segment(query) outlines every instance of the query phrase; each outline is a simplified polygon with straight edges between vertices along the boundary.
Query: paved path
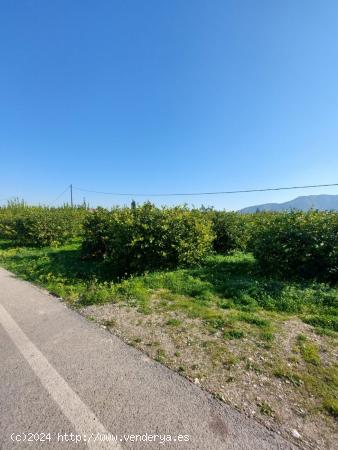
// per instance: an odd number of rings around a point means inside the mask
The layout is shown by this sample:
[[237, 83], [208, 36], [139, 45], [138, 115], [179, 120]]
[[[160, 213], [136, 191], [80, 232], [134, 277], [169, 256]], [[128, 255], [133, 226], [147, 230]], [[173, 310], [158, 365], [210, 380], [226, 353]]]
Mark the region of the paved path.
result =
[[[149, 449], [201, 449], [205, 450], [232, 449], [254, 450], [291, 449], [291, 444], [227, 406], [223, 405], [188, 381], [157, 363], [68, 308], [61, 302], [33, 285], [15, 278], [11, 273], [0, 268], [0, 450], [33, 448], [60, 449]], [[170, 435], [171, 441], [164, 445], [160, 443], [164, 435]], [[113, 443], [114, 434], [119, 438]], [[156, 442], [146, 442], [147, 438]]]

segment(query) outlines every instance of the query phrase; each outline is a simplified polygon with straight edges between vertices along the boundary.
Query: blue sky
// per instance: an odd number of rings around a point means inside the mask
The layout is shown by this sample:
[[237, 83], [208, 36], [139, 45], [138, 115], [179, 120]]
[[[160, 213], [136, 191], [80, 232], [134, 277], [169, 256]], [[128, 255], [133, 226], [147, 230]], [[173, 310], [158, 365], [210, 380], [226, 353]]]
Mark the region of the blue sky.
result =
[[[1, 156], [0, 199], [12, 196], [24, 197], [28, 202], [50, 203], [68, 184], [100, 191], [153, 193], [213, 191], [338, 182], [338, 3], [334, 0], [322, 2], [310, 0], [259, 1], [175, 0], [27, 1], [15, 2], [1, 1], [0, 28], [0, 152]], [[317, 189], [210, 197], [156, 198], [158, 204], [182, 203], [213, 205], [218, 208], [235, 209], [257, 203], [288, 200], [299, 195], [326, 193], [337, 194], [337, 188]], [[82, 201], [83, 194], [92, 205], [130, 202], [130, 198], [118, 198], [75, 191], [75, 200]]]

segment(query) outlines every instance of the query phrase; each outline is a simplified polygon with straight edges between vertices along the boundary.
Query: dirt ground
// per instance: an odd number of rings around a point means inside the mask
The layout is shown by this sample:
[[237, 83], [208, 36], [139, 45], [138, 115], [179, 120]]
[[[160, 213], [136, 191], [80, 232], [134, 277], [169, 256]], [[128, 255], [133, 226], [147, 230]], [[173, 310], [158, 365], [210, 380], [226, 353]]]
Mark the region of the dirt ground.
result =
[[274, 345], [260, 343], [249, 337], [241, 339], [225, 340], [216, 332], [207, 332], [199, 319], [192, 319], [177, 311], [161, 313], [155, 312], [146, 315], [134, 308], [119, 303], [86, 307], [79, 310], [87, 319], [95, 321], [99, 324], [159, 362], [180, 373], [196, 384], [212, 393], [219, 399], [229, 404], [291, 440], [304, 449], [332, 449], [337, 448], [338, 437], [335, 419], [322, 411], [317, 397], [306, 391], [301, 380], [288, 375], [276, 376], [277, 371], [281, 374], [290, 372], [294, 369], [306, 371], [305, 363], [301, 360], [296, 344], [297, 335], [309, 336], [319, 349], [321, 362], [324, 366], [336, 362], [337, 358], [333, 341], [327, 336], [316, 335], [312, 327], [295, 318], [279, 322]]

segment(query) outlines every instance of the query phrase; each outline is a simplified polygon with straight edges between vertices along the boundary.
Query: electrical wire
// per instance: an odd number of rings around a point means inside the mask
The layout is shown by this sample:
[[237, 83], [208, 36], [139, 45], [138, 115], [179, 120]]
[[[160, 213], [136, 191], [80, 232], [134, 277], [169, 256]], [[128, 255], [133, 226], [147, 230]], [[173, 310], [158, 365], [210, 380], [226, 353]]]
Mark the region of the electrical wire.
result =
[[161, 197], [184, 196], [193, 196], [216, 195], [223, 195], [245, 193], [258, 192], [275, 191], [286, 190], [303, 189], [325, 187], [329, 187], [338, 186], [338, 183], [331, 183], [329, 184], [308, 185], [298, 186], [278, 187], [272, 188], [250, 189], [227, 191], [204, 192], [190, 193], [161, 193], [163, 194], [155, 193], [146, 194], [132, 193], [126, 193], [108, 192], [92, 190], [82, 188], [74, 186], [72, 188], [79, 191], [99, 194], [106, 195], [118, 196], [141, 197]]
[[68, 190], [70, 187], [71, 186], [67, 186], [65, 190], [54, 199], [50, 204], [52, 205], [63, 196], [66, 191], [68, 191]]

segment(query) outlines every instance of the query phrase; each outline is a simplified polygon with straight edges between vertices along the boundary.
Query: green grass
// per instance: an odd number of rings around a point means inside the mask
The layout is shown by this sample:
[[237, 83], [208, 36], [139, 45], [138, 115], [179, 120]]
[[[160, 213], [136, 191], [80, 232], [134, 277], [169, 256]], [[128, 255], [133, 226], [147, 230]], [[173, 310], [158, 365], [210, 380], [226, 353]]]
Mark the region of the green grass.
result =
[[257, 273], [255, 259], [249, 254], [237, 253], [227, 256], [216, 255], [208, 258], [204, 265], [196, 268], [171, 271], [154, 272], [121, 280], [112, 279], [109, 265], [102, 262], [92, 262], [81, 258], [80, 241], [62, 247], [37, 249], [27, 248], [11, 248], [8, 242], [2, 241], [0, 245], [0, 264], [27, 280], [43, 286], [53, 293], [77, 305], [87, 305], [101, 303], [122, 301], [146, 314], [150, 312], [150, 300], [154, 294], [162, 299], [158, 307], [164, 310], [180, 311], [193, 318], [201, 318], [210, 328], [226, 331], [235, 327], [243, 331], [250, 327], [271, 335], [271, 317], [277, 314], [281, 316], [297, 315], [305, 322], [314, 326], [320, 331], [336, 331], [338, 320], [338, 288], [324, 284], [285, 282], [262, 277]]
[[258, 327], [259, 328], [266, 328], [270, 326], [270, 322], [268, 320], [255, 316], [251, 314], [245, 313], [246, 314], [242, 314], [239, 316], [240, 320], [241, 320], [250, 324], [252, 324]]
[[274, 341], [275, 337], [275, 335], [270, 331], [262, 331], [259, 335], [259, 336], [261, 340], [269, 342]]
[[178, 326], [182, 324], [181, 320], [180, 320], [173, 318], [171, 319], [169, 319], [166, 323], [167, 325], [172, 326]]
[[240, 330], [230, 330], [224, 333], [224, 338], [227, 339], [240, 339], [244, 337], [244, 332]]
[[308, 339], [303, 335], [299, 335], [297, 340], [299, 348], [300, 348], [300, 352], [305, 362], [310, 363], [314, 365], [320, 365], [320, 359], [317, 346], [313, 343], [312, 342], [308, 342]]
[[[155, 313], [167, 315], [165, 324], [170, 327], [186, 326], [184, 318], [196, 319], [202, 325], [204, 333], [214, 335], [219, 338], [219, 344], [208, 347], [213, 363], [229, 368], [238, 362], [237, 357], [224, 349], [224, 345], [239, 345], [243, 339], [251, 339], [273, 352], [274, 339], [280, 323], [290, 318], [296, 317], [313, 326], [315, 332], [333, 339], [337, 336], [338, 310], [337, 304], [338, 292], [337, 287], [319, 283], [281, 281], [259, 275], [254, 258], [249, 254], [237, 253], [227, 256], [210, 256], [201, 267], [154, 272], [125, 279], [112, 279], [109, 264], [88, 261], [81, 257], [79, 241], [57, 248], [12, 248], [7, 241], [0, 244], [0, 264], [24, 279], [42, 286], [76, 306], [120, 302], [138, 309], [143, 314]], [[322, 364], [317, 346], [305, 336], [299, 334], [296, 344], [300, 358], [307, 369], [285, 367], [285, 360], [271, 371], [277, 377], [289, 383], [296, 389], [306, 390], [321, 401], [322, 409], [333, 416], [337, 416], [337, 366], [326, 367]], [[164, 350], [158, 349], [156, 359], [162, 363], [167, 359]], [[263, 404], [261, 412], [268, 415], [273, 413]], [[249, 370], [262, 370], [250, 364]], [[186, 370], [182, 365], [178, 370], [182, 372]], [[105, 325], [115, 326], [113, 322]]]
[[307, 365], [307, 372], [302, 375], [304, 381], [304, 385], [308, 392], [309, 392], [317, 398], [321, 399], [321, 408], [333, 416], [337, 418], [338, 394], [338, 365], [333, 365], [326, 367], [315, 365], [315, 366], [311, 363]]
[[296, 370], [292, 368], [286, 367], [282, 362], [274, 369], [273, 374], [277, 377], [292, 384], [296, 388], [300, 390], [303, 398], [310, 393], [313, 396], [318, 399], [321, 405], [321, 409], [333, 416], [337, 418], [338, 408], [338, 365], [334, 364], [327, 366], [321, 365], [317, 349], [313, 344], [309, 343], [307, 338], [300, 334], [297, 339], [301, 354], [306, 364], [305, 368]]
[[300, 374], [293, 371], [280, 365], [274, 369], [273, 374], [275, 376], [278, 378], [282, 379], [289, 382], [293, 385], [296, 386], [300, 386], [304, 383]]
[[326, 399], [325, 401], [324, 399], [323, 405], [324, 409], [331, 415], [336, 418], [338, 417], [338, 399]]

